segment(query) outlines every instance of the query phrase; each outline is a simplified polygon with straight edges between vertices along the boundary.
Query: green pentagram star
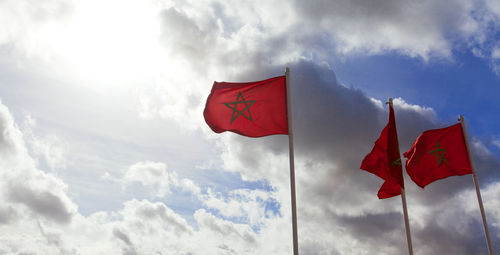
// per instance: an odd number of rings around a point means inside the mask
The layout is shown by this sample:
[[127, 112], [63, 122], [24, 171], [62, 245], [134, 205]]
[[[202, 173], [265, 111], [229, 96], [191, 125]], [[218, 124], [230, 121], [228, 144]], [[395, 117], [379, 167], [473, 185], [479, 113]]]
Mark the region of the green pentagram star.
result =
[[398, 158], [398, 159], [391, 163], [391, 165], [402, 165], [401, 160], [401, 158]]
[[[230, 122], [232, 125], [232, 123], [235, 119], [241, 115], [247, 119], [251, 121], [253, 121], [250, 110], [250, 107], [257, 101], [255, 100], [247, 100], [246, 102], [243, 96], [240, 91], [238, 94], [235, 102], [225, 103], [223, 103], [224, 105], [233, 110]], [[237, 109], [237, 104], [243, 104], [245, 105], [245, 109], [241, 111]], [[248, 112], [248, 116], [244, 114], [246, 113], [244, 112]]]
[[444, 155], [447, 149], [441, 148], [440, 149], [439, 142], [436, 142], [436, 149], [434, 150], [429, 151], [429, 153], [435, 155], [437, 157], [437, 161], [438, 167], [443, 160], [447, 165], [448, 163]]

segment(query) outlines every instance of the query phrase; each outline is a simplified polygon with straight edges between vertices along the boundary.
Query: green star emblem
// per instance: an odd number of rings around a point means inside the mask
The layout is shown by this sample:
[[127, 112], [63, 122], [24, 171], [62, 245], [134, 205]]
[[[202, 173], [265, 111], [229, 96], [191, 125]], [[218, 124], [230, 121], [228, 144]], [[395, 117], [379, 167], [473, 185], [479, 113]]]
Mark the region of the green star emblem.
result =
[[402, 165], [401, 160], [401, 158], [398, 158], [398, 159], [391, 163], [391, 165]]
[[[240, 115], [251, 121], [253, 121], [252, 116], [250, 111], [250, 107], [257, 101], [255, 100], [245, 100], [245, 99], [241, 93], [240, 91], [237, 96], [236, 101], [234, 102], [223, 103], [224, 105], [233, 110], [231, 117], [230, 123], [232, 124], [232, 122], [240, 116]], [[237, 104], [244, 104], [245, 108], [241, 111], [237, 109]], [[247, 112], [247, 115], [245, 115], [245, 112]]]
[[437, 161], [438, 167], [443, 160], [447, 165], [448, 163], [444, 155], [446, 151], [446, 149], [442, 148], [440, 148], [439, 142], [436, 142], [436, 149], [434, 150], [429, 151], [429, 153], [435, 155], [437, 157]]

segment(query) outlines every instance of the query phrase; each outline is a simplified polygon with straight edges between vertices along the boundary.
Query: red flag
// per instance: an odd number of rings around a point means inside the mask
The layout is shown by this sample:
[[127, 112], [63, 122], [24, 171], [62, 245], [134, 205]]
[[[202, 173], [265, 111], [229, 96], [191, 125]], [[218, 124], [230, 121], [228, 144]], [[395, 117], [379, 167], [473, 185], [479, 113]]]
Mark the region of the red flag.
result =
[[214, 82], [211, 92], [207, 99], [204, 111], [204, 117], [206, 122], [214, 132], [219, 133], [226, 131], [234, 132], [249, 137], [259, 137], [277, 134], [288, 134], [286, 90], [286, 76], [280, 76], [261, 81], [242, 83]]
[[461, 123], [444, 128], [425, 131], [419, 136], [409, 151], [405, 152], [403, 156], [407, 158], [406, 165], [406, 171], [413, 181], [419, 186], [423, 188], [434, 181], [452, 176], [459, 176], [468, 174], [472, 174], [472, 169], [466, 146], [465, 139]]
[[363, 160], [360, 168], [376, 175], [386, 181], [384, 182], [378, 192], [378, 197], [382, 199], [400, 195], [402, 186], [404, 189], [404, 183], [402, 173], [402, 166], [399, 149], [396, 125], [395, 121], [394, 112], [391, 104], [389, 104], [389, 119], [388, 123], [381, 133], [372, 150]]

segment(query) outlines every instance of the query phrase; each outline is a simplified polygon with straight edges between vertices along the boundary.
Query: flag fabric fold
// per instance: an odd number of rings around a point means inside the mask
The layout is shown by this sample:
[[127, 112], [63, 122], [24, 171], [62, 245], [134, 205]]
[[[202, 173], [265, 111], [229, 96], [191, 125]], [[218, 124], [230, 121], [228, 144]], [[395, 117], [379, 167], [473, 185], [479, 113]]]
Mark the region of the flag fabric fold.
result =
[[286, 91], [286, 76], [280, 76], [261, 81], [242, 83], [214, 82], [211, 92], [207, 99], [204, 111], [204, 117], [207, 124], [214, 132], [218, 133], [229, 131], [242, 135], [250, 137], [259, 137], [277, 134], [288, 134], [287, 104]]
[[404, 188], [404, 183], [402, 173], [402, 166], [399, 149], [397, 133], [393, 107], [389, 103], [389, 119], [387, 124], [384, 129], [383, 129], [372, 150], [369, 154], [365, 156], [360, 167], [361, 169], [369, 172], [381, 178], [385, 181], [379, 190], [377, 195], [381, 199], [393, 197], [401, 194], [401, 188]]
[[461, 123], [459, 123], [445, 128], [429, 130], [422, 133], [417, 139], [411, 148], [402, 155], [407, 158], [406, 165], [406, 171], [413, 181], [419, 186], [423, 188], [427, 185], [437, 180], [443, 179], [452, 176], [459, 176], [468, 174], [472, 174], [472, 168], [466, 145]]

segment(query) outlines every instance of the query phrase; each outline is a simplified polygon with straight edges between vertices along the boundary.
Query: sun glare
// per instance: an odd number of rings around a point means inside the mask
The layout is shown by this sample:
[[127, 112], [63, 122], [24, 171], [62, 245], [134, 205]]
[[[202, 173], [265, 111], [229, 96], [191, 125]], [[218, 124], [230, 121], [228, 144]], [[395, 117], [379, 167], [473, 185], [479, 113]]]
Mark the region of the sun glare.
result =
[[121, 1], [117, 0], [100, 1], [96, 0], [78, 1], [74, 15], [66, 28], [68, 32], [64, 34], [64, 38], [57, 38], [57, 51], [61, 53], [74, 72], [86, 79], [102, 81], [130, 81], [152, 76], [158, 67], [158, 57], [161, 52], [159, 48], [158, 37], [159, 29], [157, 21], [157, 14], [153, 6], [148, 5], [148, 1], [130, 0]]

